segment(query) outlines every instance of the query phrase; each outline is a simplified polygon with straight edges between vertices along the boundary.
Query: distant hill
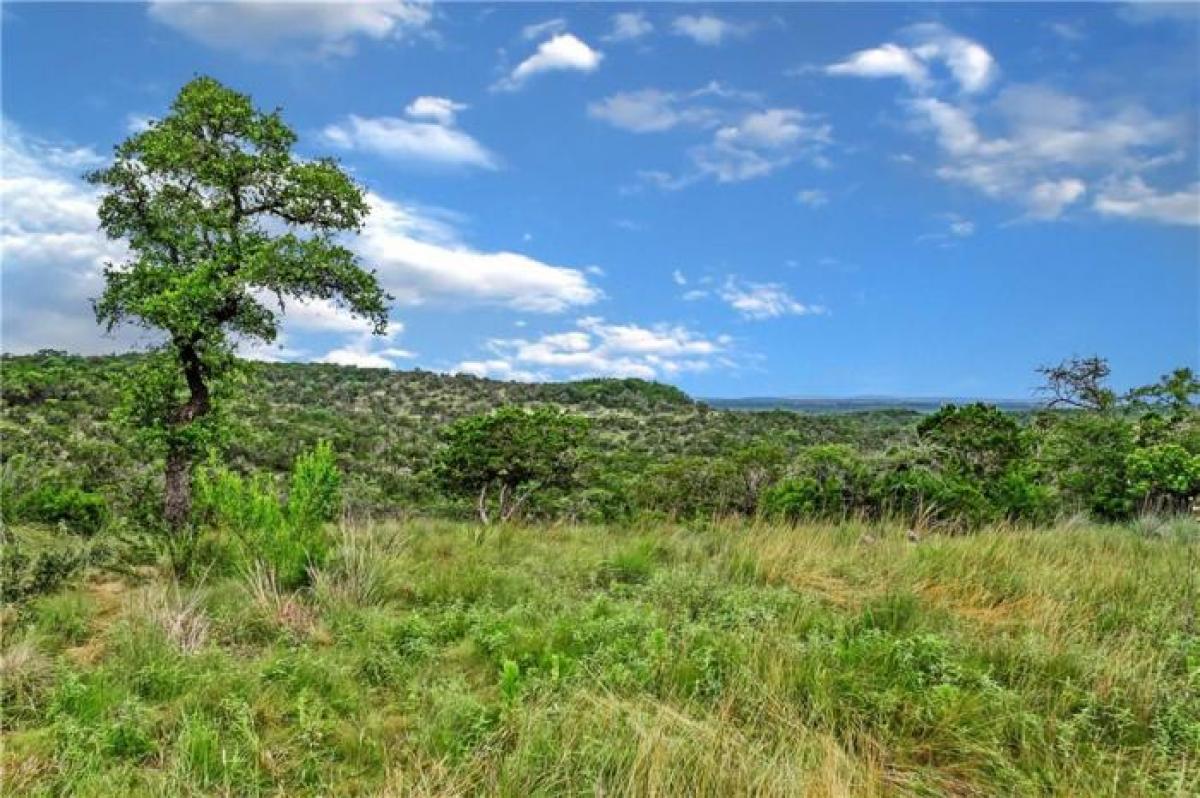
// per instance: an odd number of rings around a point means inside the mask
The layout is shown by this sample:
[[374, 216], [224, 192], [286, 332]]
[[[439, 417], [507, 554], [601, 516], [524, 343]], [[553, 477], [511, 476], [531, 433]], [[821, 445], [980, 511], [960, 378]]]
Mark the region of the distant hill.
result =
[[946, 404], [962, 405], [980, 401], [995, 405], [1003, 410], [1015, 412], [1028, 412], [1040, 406], [1036, 402], [1020, 400], [990, 399], [955, 397], [900, 397], [867, 395], [844, 397], [808, 397], [804, 396], [784, 397], [705, 398], [701, 400], [712, 407], [727, 410], [751, 411], [786, 410], [797, 412], [820, 414], [892, 410], [903, 410], [921, 413], [932, 413]]

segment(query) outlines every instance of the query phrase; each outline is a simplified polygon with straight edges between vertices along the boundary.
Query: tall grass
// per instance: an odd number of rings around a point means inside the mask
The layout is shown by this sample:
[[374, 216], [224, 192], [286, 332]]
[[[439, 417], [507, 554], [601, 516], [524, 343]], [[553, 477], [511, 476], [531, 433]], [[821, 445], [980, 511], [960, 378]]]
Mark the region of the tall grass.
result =
[[[511, 527], [482, 536], [463, 524], [418, 522], [340, 530], [303, 589], [288, 588], [268, 569], [211, 579], [200, 589], [134, 584], [114, 610], [88, 614], [75, 600], [51, 596], [30, 604], [4, 633], [2, 669], [15, 687], [5, 691], [4, 794], [339, 795], [1192, 795], [1200, 791], [1200, 634], [1195, 579], [1200, 529], [1185, 521], [1138, 529], [1073, 524], [1046, 530], [997, 529], [970, 536], [911, 539], [905, 528], [853, 524], [795, 527], [725, 523], [651, 528]], [[86, 584], [67, 595], [88, 597], [95, 588]]]

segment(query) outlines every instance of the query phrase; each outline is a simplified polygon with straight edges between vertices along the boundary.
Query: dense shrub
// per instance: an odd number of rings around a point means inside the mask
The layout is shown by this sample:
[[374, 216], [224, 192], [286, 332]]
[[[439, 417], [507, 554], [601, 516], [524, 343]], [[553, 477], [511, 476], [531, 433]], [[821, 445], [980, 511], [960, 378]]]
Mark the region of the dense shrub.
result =
[[39, 486], [19, 499], [12, 514], [20, 519], [54, 524], [61, 523], [70, 531], [87, 536], [93, 535], [100, 531], [109, 518], [109, 511], [105, 499], [99, 495], [74, 486], [65, 486], [47, 483]]
[[1163, 443], [1132, 450], [1126, 459], [1130, 498], [1140, 507], [1153, 511], [1186, 509], [1188, 499], [1200, 493], [1200, 455], [1192, 454], [1178, 444]]
[[1084, 511], [1100, 519], [1115, 520], [1129, 517], [1135, 506], [1128, 492], [1126, 465], [1134, 444], [1134, 423], [1128, 418], [1117, 414], [1072, 411], [1065, 413], [1047, 414], [1037, 419], [1035, 430], [1039, 443], [1036, 459], [1038, 467], [1051, 476], [1060, 493], [1065, 508], [1071, 511]]
[[568, 414], [556, 408], [544, 407], [531, 410], [513, 406], [505, 406], [483, 415], [467, 417], [450, 425], [442, 431], [443, 444], [438, 453], [435, 470], [441, 483], [448, 492], [475, 499], [477, 515], [484, 524], [494, 519], [506, 521], [527, 509], [531, 498], [543, 493], [574, 487], [581, 464], [589, 424], [585, 418]]
[[952, 470], [941, 470], [931, 460], [928, 452], [904, 451], [895, 454], [882, 463], [871, 488], [871, 501], [881, 514], [899, 516], [918, 526], [930, 522], [944, 522], [959, 526], [976, 526], [994, 519], [997, 514], [996, 508], [989, 502], [980, 485], [969, 477]]
[[0, 546], [0, 602], [15, 602], [53, 591], [65, 580], [79, 572], [89, 561], [89, 549], [76, 539], [56, 541], [55, 545], [32, 545], [27, 541], [13, 537], [6, 537]]
[[787, 477], [766, 491], [763, 500], [763, 509], [768, 515], [797, 520], [805, 518], [837, 518], [846, 516], [866, 509], [871, 480], [870, 468], [859, 453], [851, 447], [837, 443], [806, 448], [789, 467]]

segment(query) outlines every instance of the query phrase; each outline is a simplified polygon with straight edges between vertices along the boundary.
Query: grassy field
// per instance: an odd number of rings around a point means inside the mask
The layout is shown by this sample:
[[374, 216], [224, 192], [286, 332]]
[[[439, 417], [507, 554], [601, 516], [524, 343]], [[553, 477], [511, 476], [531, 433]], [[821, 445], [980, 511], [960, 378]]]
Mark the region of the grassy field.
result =
[[902, 529], [855, 526], [795, 528], [729, 524], [621, 529], [570, 526], [481, 530], [451, 523], [415, 522], [340, 530], [339, 552], [302, 593], [280, 592], [267, 572], [212, 574], [182, 587], [158, 567], [100, 572], [9, 612], [3, 626], [4, 795], [1070, 795], [1193, 795], [1200, 791], [1200, 529], [1186, 522], [1126, 528], [1069, 525], [1046, 531], [990, 530], [973, 536], [914, 539]]

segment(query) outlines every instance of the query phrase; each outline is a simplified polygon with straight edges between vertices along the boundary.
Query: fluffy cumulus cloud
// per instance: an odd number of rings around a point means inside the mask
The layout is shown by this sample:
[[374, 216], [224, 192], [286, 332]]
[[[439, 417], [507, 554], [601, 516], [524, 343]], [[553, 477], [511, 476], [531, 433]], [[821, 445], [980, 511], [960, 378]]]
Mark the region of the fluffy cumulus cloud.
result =
[[411, 305], [435, 302], [457, 306], [482, 305], [499, 306], [526, 312], [555, 313], [593, 303], [601, 297], [601, 291], [589, 281], [585, 270], [549, 264], [515, 252], [484, 252], [471, 247], [460, 240], [455, 230], [416, 209], [376, 194], [369, 194], [371, 212], [362, 232], [352, 244], [367, 264], [376, 269], [385, 287], [398, 303]]
[[571, 33], [559, 33], [539, 45], [535, 53], [519, 63], [510, 74], [492, 86], [495, 90], [512, 91], [522, 88], [530, 79], [539, 74], [557, 71], [574, 71], [588, 73], [598, 69], [604, 55]]
[[628, 42], [643, 38], [653, 32], [654, 26], [646, 17], [645, 13], [640, 12], [622, 12], [615, 14], [611, 17], [611, 31], [603, 37], [605, 41], [614, 42]]
[[877, 47], [861, 50], [852, 54], [844, 60], [830, 65], [825, 69], [829, 75], [871, 78], [897, 77], [903, 79], [915, 86], [924, 86], [928, 80], [928, 71], [924, 62], [907, 48], [891, 43], [886, 43]]
[[0, 141], [0, 161], [4, 165], [0, 180], [0, 259], [4, 289], [0, 301], [0, 342], [4, 351], [21, 353], [49, 347], [88, 353], [102, 353], [126, 348], [140, 339], [129, 331], [113, 336], [102, 336], [93, 318], [89, 301], [103, 291], [103, 269], [106, 262], [123, 260], [128, 253], [121, 243], [108, 241], [98, 230], [97, 193], [80, 178], [84, 170], [100, 165], [103, 159], [90, 148], [54, 144], [27, 135], [6, 119]]
[[672, 30], [675, 34], [689, 38], [697, 44], [704, 46], [717, 46], [733, 38], [739, 38], [748, 35], [750, 31], [749, 26], [732, 22], [726, 19], [711, 14], [689, 15], [678, 16], [672, 22]]
[[317, 359], [318, 362], [362, 368], [374, 368], [389, 369], [396, 368], [399, 361], [411, 359], [416, 356], [412, 351], [387, 344], [388, 338], [382, 344], [379, 338], [368, 333], [364, 333], [329, 351]]
[[987, 49], [974, 40], [955, 34], [939, 24], [926, 23], [912, 26], [902, 31], [905, 44], [887, 43], [853, 53], [844, 60], [827, 66], [825, 70], [829, 75], [871, 78], [901, 78], [914, 88], [922, 91], [928, 89], [936, 78], [934, 70], [943, 70], [962, 92], [975, 93], [987, 88], [998, 72], [995, 60]]
[[939, 160], [932, 171], [944, 180], [969, 187], [982, 195], [1019, 206], [1025, 219], [1047, 221], [1087, 207], [1100, 214], [1186, 225], [1189, 190], [1164, 191], [1149, 185], [1151, 172], [1186, 156], [1188, 128], [1182, 119], [1155, 115], [1133, 102], [1092, 102], [1041, 84], [1010, 84], [987, 96], [985, 92], [998, 86], [1000, 70], [991, 54], [980, 44], [936, 24], [922, 24], [901, 31], [904, 44], [888, 43], [856, 53], [824, 69], [829, 75], [902, 78], [908, 89], [899, 98], [914, 130], [932, 138]]
[[464, 361], [455, 367], [455, 371], [501, 379], [538, 380], [595, 376], [637, 377], [647, 379], [670, 377], [686, 372], [703, 371], [726, 362], [724, 356], [732, 347], [732, 338], [724, 335], [708, 337], [680, 325], [656, 324], [648, 327], [635, 324], [612, 324], [598, 317], [586, 317], [578, 320], [574, 329], [533, 338], [492, 339], [487, 345], [488, 357]]
[[591, 103], [587, 109], [591, 116], [620, 129], [635, 133], [656, 133], [682, 127], [704, 131], [707, 139], [690, 147], [687, 152], [688, 167], [676, 173], [660, 170], [642, 171], [639, 176], [646, 182], [665, 190], [679, 189], [708, 178], [723, 183], [743, 181], [766, 176], [799, 160], [822, 166], [828, 164], [824, 152], [833, 141], [831, 126], [821, 118], [797, 109], [764, 106], [762, 97], [754, 93], [734, 90], [714, 82], [691, 92], [673, 92], [652, 88], [618, 93]]
[[456, 126], [456, 116], [468, 106], [442, 97], [421, 96], [413, 100], [406, 108], [404, 117], [363, 117], [352, 114], [340, 122], [328, 125], [321, 135], [328, 144], [345, 150], [366, 152], [407, 164], [438, 167], [498, 169], [498, 158], [474, 138]]
[[823, 306], [806, 304], [796, 300], [780, 283], [760, 283], [743, 281], [731, 275], [717, 292], [717, 296], [735, 310], [744, 318], [751, 320], [765, 320], [785, 316], [820, 315], [828, 312]]
[[456, 102], [447, 98], [432, 96], [419, 96], [406, 107], [405, 112], [408, 116], [417, 119], [430, 119], [442, 125], [454, 125], [458, 113], [469, 108], [466, 104]]
[[434, 18], [430, 3], [407, 0], [383, 0], [367, 3], [284, 3], [271, 0], [225, 0], [221, 2], [179, 2], [175, 0], [152, 0], [147, 10], [151, 18], [195, 40], [212, 47], [237, 50], [250, 57], [274, 54], [280, 46], [311, 48], [320, 56], [343, 56], [353, 54], [357, 39], [383, 40], [403, 38], [426, 30]]

